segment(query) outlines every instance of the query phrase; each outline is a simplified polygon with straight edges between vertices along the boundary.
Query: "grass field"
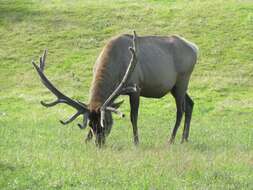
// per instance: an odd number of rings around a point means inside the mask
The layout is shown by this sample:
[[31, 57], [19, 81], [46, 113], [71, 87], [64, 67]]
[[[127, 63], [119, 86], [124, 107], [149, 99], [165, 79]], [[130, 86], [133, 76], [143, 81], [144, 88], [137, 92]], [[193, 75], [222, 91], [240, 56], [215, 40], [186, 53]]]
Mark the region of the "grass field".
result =
[[[197, 0], [190, 1], [184, 0], [102, 0], [98, 1], [86, 0], [41, 0], [0, 0], [0, 189], [141, 189], [216, 190], [221, 189], [248, 190], [253, 189], [253, 2], [249, 0], [215, 0], [211, 1]], [[189, 91], [195, 103], [189, 143], [180, 145], [182, 125], [177, 135], [176, 143], [170, 146], [166, 143], [175, 121], [175, 104], [173, 98], [169, 95], [159, 100], [142, 98], [140, 107], [139, 122], [140, 147], [135, 147], [132, 142], [132, 130], [129, 118], [129, 105], [127, 99], [122, 107], [127, 119], [120, 119], [115, 115], [115, 124], [104, 149], [98, 150], [94, 144], [85, 144], [84, 140], [87, 130], [81, 131], [75, 123], [63, 127], [57, 120], [67, 118], [74, 110], [62, 105], [47, 110], [39, 104], [39, 100], [50, 100], [54, 98], [41, 84], [31, 64], [32, 59], [36, 60], [46, 47], [49, 51], [46, 72], [49, 77], [60, 89], [71, 97], [87, 102], [89, 89], [92, 77], [92, 68], [97, 56], [108, 39], [113, 36], [123, 33], [131, 33], [133, 29], [140, 35], [162, 35], [179, 34], [197, 44], [200, 50], [199, 59], [192, 76]]]

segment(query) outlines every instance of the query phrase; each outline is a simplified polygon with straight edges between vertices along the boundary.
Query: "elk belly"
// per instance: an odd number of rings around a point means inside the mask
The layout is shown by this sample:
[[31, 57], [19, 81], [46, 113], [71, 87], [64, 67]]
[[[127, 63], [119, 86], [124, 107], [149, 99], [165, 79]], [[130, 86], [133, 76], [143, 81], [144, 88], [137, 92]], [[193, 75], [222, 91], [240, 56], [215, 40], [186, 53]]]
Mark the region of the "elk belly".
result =
[[173, 87], [175, 85], [176, 79], [169, 81], [166, 82], [168, 83], [157, 83], [155, 84], [153, 83], [142, 86], [141, 89], [140, 95], [144, 97], [153, 98], [160, 98], [164, 96], [168, 93], [170, 92], [170, 91]]

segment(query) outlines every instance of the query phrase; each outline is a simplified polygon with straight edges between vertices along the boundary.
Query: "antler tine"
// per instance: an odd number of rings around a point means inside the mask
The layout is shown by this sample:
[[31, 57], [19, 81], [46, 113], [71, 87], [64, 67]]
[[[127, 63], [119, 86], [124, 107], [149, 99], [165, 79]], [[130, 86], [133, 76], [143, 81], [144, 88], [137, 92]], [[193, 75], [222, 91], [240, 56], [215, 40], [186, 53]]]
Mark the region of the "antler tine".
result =
[[130, 53], [131, 51], [132, 56], [131, 60], [125, 74], [122, 80], [119, 85], [109, 97], [102, 106], [101, 109], [101, 126], [104, 126], [105, 117], [105, 113], [106, 107], [118, 97], [128, 81], [138, 61], [137, 62], [137, 57], [136, 52], [138, 43], [137, 42], [137, 35], [135, 31], [133, 31], [133, 47], [129, 47]]
[[43, 73], [44, 70], [46, 57], [47, 55], [47, 49], [45, 49], [44, 52], [43, 56], [40, 57], [40, 68]]
[[137, 92], [138, 88], [136, 84], [133, 86], [129, 86], [122, 88], [121, 93], [121, 95], [128, 95], [126, 94]]
[[115, 108], [111, 107], [106, 107], [106, 110], [111, 111], [119, 115], [120, 115], [120, 117], [124, 118], [125, 116], [126, 115]]
[[66, 121], [64, 121], [60, 120], [60, 123], [64, 125], [68, 124], [73, 121], [80, 115], [83, 113], [80, 111], [77, 112], [73, 115]]
[[45, 103], [44, 101], [40, 101], [41, 104], [45, 107], [50, 107], [54, 106], [59, 103], [61, 102], [57, 99], [56, 101], [49, 103]]
[[86, 114], [83, 114], [83, 124], [78, 123], [79, 128], [81, 129], [85, 129], [87, 127], [88, 117], [88, 113], [84, 113]]

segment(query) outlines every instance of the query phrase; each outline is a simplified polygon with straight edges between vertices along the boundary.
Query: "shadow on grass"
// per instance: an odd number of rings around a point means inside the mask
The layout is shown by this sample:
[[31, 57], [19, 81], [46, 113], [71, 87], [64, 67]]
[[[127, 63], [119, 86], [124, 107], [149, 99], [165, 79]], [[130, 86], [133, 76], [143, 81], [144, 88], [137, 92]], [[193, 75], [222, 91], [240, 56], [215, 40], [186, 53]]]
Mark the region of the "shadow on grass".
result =
[[196, 151], [204, 153], [203, 152], [213, 151], [213, 150], [212, 146], [209, 145], [205, 143], [199, 143], [195, 142], [197, 143], [191, 143], [192, 150], [193, 149]]
[[8, 170], [9, 171], [14, 171], [18, 168], [17, 167], [9, 163], [7, 163], [0, 161], [0, 173], [2, 173]]

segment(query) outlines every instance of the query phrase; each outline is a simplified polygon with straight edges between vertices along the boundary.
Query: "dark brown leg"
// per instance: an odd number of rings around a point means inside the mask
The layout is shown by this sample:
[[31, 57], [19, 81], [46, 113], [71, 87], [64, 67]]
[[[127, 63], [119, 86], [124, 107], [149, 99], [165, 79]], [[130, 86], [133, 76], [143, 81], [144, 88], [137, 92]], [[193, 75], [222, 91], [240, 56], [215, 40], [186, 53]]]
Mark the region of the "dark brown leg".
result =
[[174, 142], [178, 128], [179, 128], [182, 118], [185, 108], [185, 93], [184, 89], [183, 89], [179, 87], [175, 86], [172, 90], [171, 92], [175, 99], [176, 103], [177, 112], [176, 116], [176, 120], [172, 133], [171, 137], [169, 141], [170, 144], [174, 143]]
[[130, 103], [131, 113], [130, 112], [131, 121], [133, 129], [134, 144], [137, 145], [139, 144], [138, 132], [137, 123], [138, 117], [139, 101], [140, 98], [139, 93], [134, 93], [129, 95], [130, 99]]
[[185, 120], [183, 133], [182, 138], [182, 142], [181, 140], [182, 144], [184, 141], [188, 141], [190, 126], [191, 118], [194, 105], [194, 103], [188, 94], [186, 94], [185, 99], [185, 105], [186, 103], [185, 110]]

